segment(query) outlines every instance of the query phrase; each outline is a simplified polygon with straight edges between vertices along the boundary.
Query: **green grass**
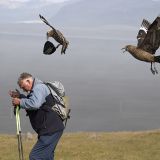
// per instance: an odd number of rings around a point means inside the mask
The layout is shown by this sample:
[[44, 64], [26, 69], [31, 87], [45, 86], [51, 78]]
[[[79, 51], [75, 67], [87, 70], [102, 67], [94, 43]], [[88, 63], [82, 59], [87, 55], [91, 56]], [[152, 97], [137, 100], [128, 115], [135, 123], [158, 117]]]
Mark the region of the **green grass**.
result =
[[[136, 132], [97, 132], [87, 132], [69, 133], [65, 133], [62, 137], [57, 147], [56, 152], [55, 159], [60, 160], [160, 160], [160, 131], [156, 131]], [[18, 160], [17, 140], [16, 136], [6, 135], [0, 135], [0, 160]], [[36, 141], [36, 135], [33, 140], [27, 140], [23, 137], [23, 146], [24, 148], [25, 160], [28, 160], [28, 156], [31, 149]]]

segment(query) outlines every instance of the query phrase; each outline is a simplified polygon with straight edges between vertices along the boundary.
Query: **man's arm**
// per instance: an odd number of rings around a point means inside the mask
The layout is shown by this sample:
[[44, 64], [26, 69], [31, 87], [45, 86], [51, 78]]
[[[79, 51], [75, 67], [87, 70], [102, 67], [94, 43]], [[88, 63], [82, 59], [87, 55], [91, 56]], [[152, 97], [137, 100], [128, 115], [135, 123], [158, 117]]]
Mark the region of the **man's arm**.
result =
[[[47, 89], [46, 85], [42, 84], [37, 84], [33, 89], [29, 95], [28, 94], [27, 98], [18, 99], [20, 100], [20, 107], [24, 109], [33, 110], [39, 109], [46, 100], [47, 99], [45, 99], [47, 95], [48, 97], [49, 92], [48, 87]], [[18, 100], [17, 98], [17, 102], [18, 104]]]

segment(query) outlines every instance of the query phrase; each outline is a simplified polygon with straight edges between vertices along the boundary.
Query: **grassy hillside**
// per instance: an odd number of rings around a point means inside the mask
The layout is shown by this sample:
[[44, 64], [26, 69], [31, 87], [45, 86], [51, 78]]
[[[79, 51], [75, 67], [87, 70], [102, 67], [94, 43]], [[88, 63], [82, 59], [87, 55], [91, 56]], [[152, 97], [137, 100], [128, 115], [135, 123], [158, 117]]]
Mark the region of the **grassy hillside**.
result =
[[[160, 131], [147, 131], [145, 132], [106, 132], [102, 133], [102, 132], [97, 133], [89, 132], [67, 133], [64, 134], [60, 142], [57, 147], [55, 159], [60, 160], [160, 160]], [[0, 135], [0, 160], [18, 160], [17, 141], [16, 136], [6, 135]], [[23, 137], [23, 144], [24, 148], [25, 160], [28, 160], [28, 154], [36, 140], [36, 136], [34, 136], [33, 140], [28, 140]]]

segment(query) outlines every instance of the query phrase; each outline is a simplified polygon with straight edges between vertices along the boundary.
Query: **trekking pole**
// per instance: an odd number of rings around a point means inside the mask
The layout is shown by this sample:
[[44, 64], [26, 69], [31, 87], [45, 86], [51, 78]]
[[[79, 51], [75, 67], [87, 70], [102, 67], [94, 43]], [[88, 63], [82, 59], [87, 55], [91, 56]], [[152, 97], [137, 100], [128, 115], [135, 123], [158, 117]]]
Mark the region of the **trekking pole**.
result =
[[19, 110], [19, 106], [17, 106], [16, 109], [16, 118], [17, 132], [18, 146], [19, 156], [19, 160], [24, 160], [23, 151], [22, 139], [21, 130], [20, 121]]

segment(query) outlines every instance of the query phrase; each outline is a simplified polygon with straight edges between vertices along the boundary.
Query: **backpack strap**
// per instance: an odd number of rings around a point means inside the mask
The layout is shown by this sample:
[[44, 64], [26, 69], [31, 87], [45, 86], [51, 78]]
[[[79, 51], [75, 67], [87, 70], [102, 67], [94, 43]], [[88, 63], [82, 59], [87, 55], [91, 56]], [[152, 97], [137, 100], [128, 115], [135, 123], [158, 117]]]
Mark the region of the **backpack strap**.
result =
[[[58, 95], [56, 92], [57, 91], [53, 89], [50, 83], [44, 82], [43, 82], [49, 89], [52, 96], [57, 104], [58, 104], [65, 108], [65, 105], [61, 103], [59, 99], [55, 97], [59, 97], [60, 99], [62, 98], [59, 96]], [[57, 95], [53, 96], [52, 91], [53, 90], [56, 94]], [[52, 90], [51, 90], [51, 89], [52, 89]]]
[[64, 126], [66, 129], [66, 125], [69, 118], [70, 120], [70, 115], [71, 109], [69, 109], [67, 117], [64, 121]]

